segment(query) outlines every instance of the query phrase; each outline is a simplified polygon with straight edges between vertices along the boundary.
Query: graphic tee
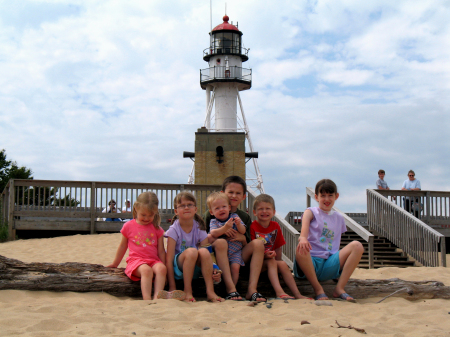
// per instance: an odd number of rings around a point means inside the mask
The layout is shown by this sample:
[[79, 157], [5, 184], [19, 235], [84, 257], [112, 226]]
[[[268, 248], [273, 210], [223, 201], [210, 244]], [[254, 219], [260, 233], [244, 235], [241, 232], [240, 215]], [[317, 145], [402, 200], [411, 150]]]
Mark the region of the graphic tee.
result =
[[201, 242], [207, 238], [207, 234], [206, 231], [200, 229], [198, 222], [194, 220], [192, 229], [190, 233], [186, 233], [181, 227], [178, 218], [169, 228], [165, 233], [165, 237], [174, 239], [176, 243], [175, 250], [175, 255], [181, 253], [188, 248], [194, 248], [198, 249]]
[[144, 259], [155, 259], [159, 260], [158, 253], [158, 239], [164, 234], [164, 230], [162, 228], [156, 229], [152, 224], [143, 226], [137, 223], [135, 219], [127, 222], [122, 226], [121, 232], [128, 240], [129, 257], [127, 259], [137, 259], [135, 258]]
[[285, 240], [282, 233], [281, 229], [278, 223], [274, 221], [270, 221], [269, 226], [266, 228], [260, 225], [258, 221], [256, 220], [252, 222], [250, 228], [250, 232], [252, 240], [262, 238], [265, 240], [265, 252], [269, 251], [273, 251], [282, 246], [286, 244]]
[[313, 219], [311, 220], [309, 232], [308, 236], [308, 240], [312, 248], [310, 252], [311, 256], [327, 259], [329, 256], [338, 252], [340, 247], [341, 235], [346, 232], [346, 227], [344, 219], [339, 213], [332, 211], [328, 213], [324, 212], [318, 207], [307, 208], [313, 213]]

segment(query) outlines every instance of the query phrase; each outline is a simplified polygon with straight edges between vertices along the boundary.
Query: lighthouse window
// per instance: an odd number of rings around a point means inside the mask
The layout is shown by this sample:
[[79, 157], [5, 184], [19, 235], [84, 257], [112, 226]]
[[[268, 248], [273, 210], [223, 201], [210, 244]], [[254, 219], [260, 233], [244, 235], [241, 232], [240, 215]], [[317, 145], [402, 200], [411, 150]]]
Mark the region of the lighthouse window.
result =
[[222, 54], [223, 53], [227, 53], [240, 54], [241, 44], [241, 39], [240, 35], [235, 33], [229, 32], [214, 33], [214, 39], [212, 48], [214, 49], [214, 53]]
[[224, 33], [223, 40], [223, 45], [225, 49], [225, 53], [229, 53], [231, 52], [232, 44], [232, 33]]
[[240, 36], [237, 34], [233, 34], [233, 47], [234, 51], [232, 52], [240, 54]]
[[223, 43], [223, 33], [218, 33], [214, 35], [214, 40], [215, 46], [214, 46], [216, 53], [222, 53]]

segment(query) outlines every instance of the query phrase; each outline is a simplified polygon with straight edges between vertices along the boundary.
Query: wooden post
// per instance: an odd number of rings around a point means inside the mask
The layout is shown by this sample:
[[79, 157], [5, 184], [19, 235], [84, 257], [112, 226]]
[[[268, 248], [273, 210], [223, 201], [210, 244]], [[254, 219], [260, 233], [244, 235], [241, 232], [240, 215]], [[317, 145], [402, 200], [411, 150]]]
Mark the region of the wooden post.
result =
[[374, 241], [374, 237], [372, 236], [369, 237], [368, 246], [368, 251], [369, 265], [369, 269], [373, 269], [374, 267], [374, 244], [373, 246]]
[[14, 200], [15, 198], [15, 188], [14, 179], [11, 179], [9, 184], [9, 188], [8, 215], [8, 226], [9, 240], [15, 240], [16, 232], [14, 225], [14, 216], [13, 216], [15, 204]]
[[426, 212], [425, 219], [421, 221], [423, 221], [428, 225], [430, 225], [430, 220], [431, 212], [432, 210], [430, 208], [431, 204], [430, 200], [431, 201], [430, 191], [426, 191]]
[[96, 209], [96, 205], [95, 201], [96, 195], [96, 191], [95, 182], [92, 182], [91, 187], [90, 206], [90, 222], [91, 220], [90, 229], [90, 234], [94, 234], [95, 233]]
[[1, 196], [1, 217], [0, 223], [6, 223], [7, 219], [7, 211], [8, 199], [7, 188], [6, 186]]
[[440, 266], [443, 267], [447, 267], [446, 264], [446, 242], [445, 237], [441, 237], [440, 240], [441, 238], [440, 246], [441, 250], [440, 255]]

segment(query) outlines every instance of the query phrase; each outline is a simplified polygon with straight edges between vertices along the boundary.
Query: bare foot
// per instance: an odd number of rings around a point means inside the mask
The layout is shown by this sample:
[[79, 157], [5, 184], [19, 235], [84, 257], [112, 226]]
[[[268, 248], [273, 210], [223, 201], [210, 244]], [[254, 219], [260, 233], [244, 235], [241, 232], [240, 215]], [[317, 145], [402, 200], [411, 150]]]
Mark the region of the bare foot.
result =
[[277, 295], [277, 298], [289, 300], [287, 299], [295, 299], [295, 297], [293, 297], [285, 293], [279, 295]]
[[312, 300], [312, 298], [307, 297], [300, 294], [301, 295], [296, 295], [295, 298], [298, 299], [307, 299]]
[[224, 302], [225, 300], [225, 299], [218, 296], [217, 297], [209, 298], [207, 300], [208, 302], [215, 303]]

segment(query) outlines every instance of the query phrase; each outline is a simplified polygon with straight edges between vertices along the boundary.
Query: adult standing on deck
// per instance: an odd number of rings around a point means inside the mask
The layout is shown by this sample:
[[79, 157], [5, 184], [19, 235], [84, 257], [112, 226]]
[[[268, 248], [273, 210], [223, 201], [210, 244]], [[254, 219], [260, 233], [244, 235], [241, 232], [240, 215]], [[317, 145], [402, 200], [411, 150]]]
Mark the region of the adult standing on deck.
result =
[[[409, 170], [408, 175], [408, 179], [404, 181], [401, 190], [416, 191], [420, 191], [421, 189], [421, 185], [419, 180], [415, 179], [415, 173], [413, 170]], [[414, 211], [414, 215], [418, 218], [420, 206], [418, 197], [414, 197], [410, 199], [411, 198], [408, 197], [404, 198], [405, 203], [404, 206], [406, 211], [409, 212], [414, 207], [411, 207], [414, 200], [414, 204], [417, 205], [416, 209]]]
[[122, 209], [122, 213], [131, 213], [132, 211], [131, 207], [131, 203], [129, 199], [127, 199], [125, 203], [125, 205]]
[[[120, 210], [117, 210], [116, 207], [116, 201], [113, 199], [111, 199], [108, 204], [108, 207], [104, 208], [106, 209], [103, 209], [102, 213], [120, 213]], [[119, 218], [103, 218], [104, 221], [123, 221]]]

